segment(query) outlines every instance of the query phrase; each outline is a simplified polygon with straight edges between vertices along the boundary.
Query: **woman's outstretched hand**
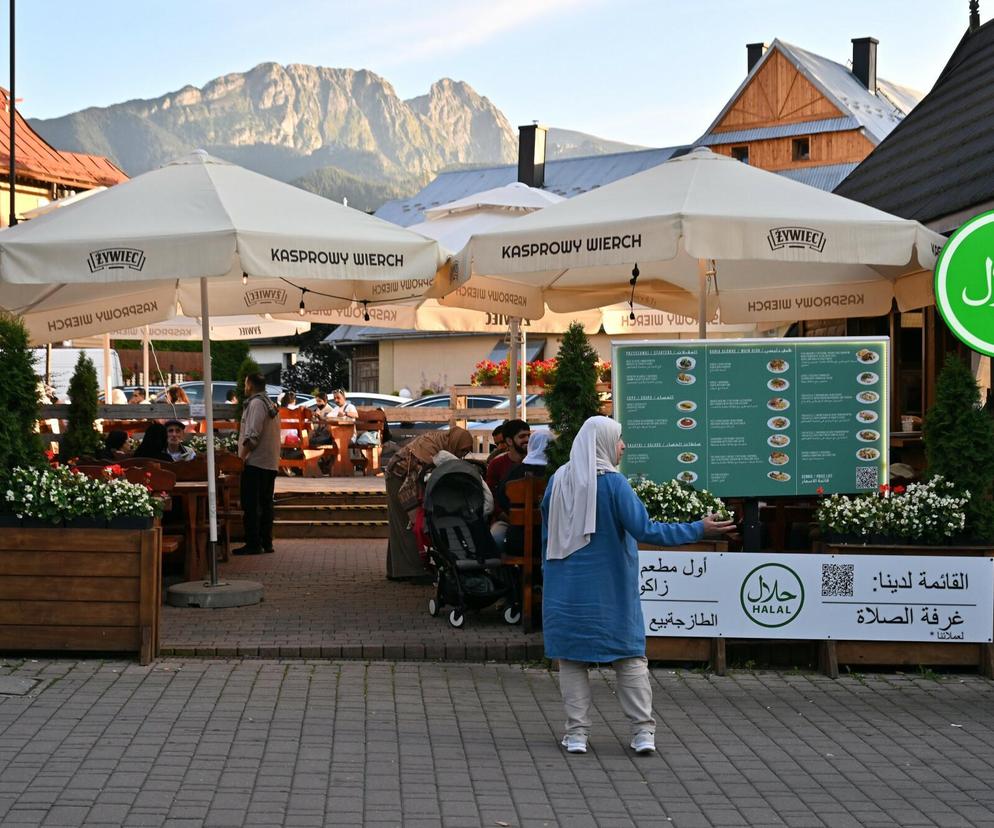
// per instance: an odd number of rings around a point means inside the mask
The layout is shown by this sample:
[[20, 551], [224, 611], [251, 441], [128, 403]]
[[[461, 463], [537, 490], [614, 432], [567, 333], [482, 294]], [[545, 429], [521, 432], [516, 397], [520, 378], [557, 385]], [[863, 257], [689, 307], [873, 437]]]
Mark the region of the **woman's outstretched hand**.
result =
[[733, 519], [726, 520], [722, 520], [719, 514], [713, 513], [708, 515], [703, 519], [704, 537], [719, 538], [732, 532], [735, 530], [735, 523]]

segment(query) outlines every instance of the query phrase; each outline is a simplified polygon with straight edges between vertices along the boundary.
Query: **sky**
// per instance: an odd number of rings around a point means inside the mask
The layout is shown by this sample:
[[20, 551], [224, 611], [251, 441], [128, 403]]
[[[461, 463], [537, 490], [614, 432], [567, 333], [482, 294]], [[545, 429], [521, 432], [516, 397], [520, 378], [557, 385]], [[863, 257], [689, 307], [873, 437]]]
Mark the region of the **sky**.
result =
[[[663, 146], [691, 142], [703, 133], [746, 74], [746, 44], [778, 38], [845, 64], [851, 57], [851, 38], [873, 36], [879, 40], [878, 75], [927, 92], [967, 27], [968, 0], [834, 0], [817, 3], [777, 0], [374, 0], [342, 2], [338, 0], [169, 0], [21, 0], [16, 7], [16, 93], [25, 116], [46, 118], [135, 98], [151, 98], [269, 61], [370, 69], [387, 79], [403, 99], [422, 94], [442, 76], [465, 81], [501, 109], [514, 126], [534, 121], [640, 145]], [[0, 83], [9, 87], [9, 32], [7, 4], [0, 4]], [[994, 1], [982, 1], [981, 20], [990, 19]]]

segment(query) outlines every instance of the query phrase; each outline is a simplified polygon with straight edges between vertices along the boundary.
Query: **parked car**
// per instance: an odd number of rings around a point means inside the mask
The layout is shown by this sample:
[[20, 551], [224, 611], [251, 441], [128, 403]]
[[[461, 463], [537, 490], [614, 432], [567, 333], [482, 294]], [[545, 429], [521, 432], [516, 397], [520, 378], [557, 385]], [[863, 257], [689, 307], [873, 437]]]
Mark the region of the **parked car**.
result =
[[[119, 385], [114, 387], [121, 389], [124, 393], [126, 398], [130, 400], [135, 391], [139, 390], [144, 390], [144, 386], [128, 385]], [[165, 391], [166, 386], [158, 385], [149, 385], [149, 396], [154, 401], [157, 396]], [[98, 401], [102, 403], [104, 399], [104, 391], [98, 392]]]
[[[400, 406], [409, 401], [408, 398], [369, 392], [348, 392], [347, 399], [353, 404], [359, 408], [383, 408]], [[312, 397], [305, 405], [312, 408], [316, 405], [316, 400]], [[300, 399], [300, 395], [298, 395], [298, 403]]]
[[[493, 407], [503, 411], [496, 419], [474, 421], [468, 422], [466, 428], [470, 430], [479, 430], [492, 429], [508, 418], [509, 401], [506, 397]], [[528, 409], [535, 407], [545, 408], [544, 394], [529, 394], [526, 399], [526, 417]], [[549, 426], [545, 424], [539, 424], [529, 423], [531, 430], [548, 430]], [[517, 396], [517, 401], [520, 407], [521, 395]]]
[[[450, 408], [451, 399], [449, 394], [433, 394], [416, 399], [407, 401], [399, 407], [406, 409], [411, 408]], [[415, 422], [413, 423], [390, 423], [391, 430], [400, 429], [402, 433], [418, 432], [448, 428], [447, 423], [439, 422]], [[466, 400], [466, 408], [492, 408], [508, 400], [499, 396], [481, 394], [479, 395], [467, 395]]]
[[[187, 395], [191, 403], [195, 404], [204, 403], [204, 383], [200, 381], [188, 381], [177, 384]], [[212, 383], [212, 393], [214, 405], [225, 404], [228, 392], [236, 388], [236, 383], [232, 381], [218, 381]], [[272, 400], [277, 401], [282, 392], [282, 387], [267, 384], [266, 393]], [[154, 397], [154, 402], [165, 402], [165, 389]], [[300, 395], [298, 395], [298, 403], [303, 404]], [[304, 401], [311, 399], [308, 394]]]

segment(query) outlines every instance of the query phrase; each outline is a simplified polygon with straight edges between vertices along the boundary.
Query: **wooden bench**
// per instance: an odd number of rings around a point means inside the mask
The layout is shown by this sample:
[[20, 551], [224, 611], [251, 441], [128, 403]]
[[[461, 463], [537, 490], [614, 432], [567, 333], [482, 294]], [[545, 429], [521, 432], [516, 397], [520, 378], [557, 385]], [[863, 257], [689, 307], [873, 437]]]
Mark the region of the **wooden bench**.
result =
[[284, 448], [290, 448], [299, 449], [301, 456], [295, 458], [281, 457], [279, 464], [280, 471], [290, 472], [295, 469], [300, 471], [301, 475], [305, 477], [314, 477], [320, 474], [319, 463], [325, 455], [325, 448], [312, 448], [309, 443], [311, 426], [309, 409], [303, 407], [292, 409], [281, 407], [279, 413], [282, 444], [285, 438], [284, 432], [292, 432], [292, 436], [296, 436], [298, 444], [294, 446], [288, 446], [284, 444]]
[[533, 630], [535, 619], [536, 603], [540, 608], [541, 602], [536, 600], [536, 573], [541, 573], [541, 543], [535, 545], [536, 529], [541, 530], [541, 503], [547, 486], [545, 479], [532, 476], [527, 476], [504, 483], [504, 491], [509, 501], [508, 520], [512, 526], [521, 527], [523, 532], [523, 547], [519, 554], [504, 553], [501, 558], [506, 565], [519, 567], [521, 579], [520, 588], [520, 603], [522, 615], [522, 630], [527, 633]]
[[381, 474], [380, 459], [383, 433], [386, 423], [386, 416], [384, 412], [375, 408], [358, 409], [359, 417], [355, 420], [356, 442], [363, 433], [376, 433], [376, 442], [368, 445], [355, 442], [353, 446], [359, 456], [354, 462], [354, 467], [366, 476]]

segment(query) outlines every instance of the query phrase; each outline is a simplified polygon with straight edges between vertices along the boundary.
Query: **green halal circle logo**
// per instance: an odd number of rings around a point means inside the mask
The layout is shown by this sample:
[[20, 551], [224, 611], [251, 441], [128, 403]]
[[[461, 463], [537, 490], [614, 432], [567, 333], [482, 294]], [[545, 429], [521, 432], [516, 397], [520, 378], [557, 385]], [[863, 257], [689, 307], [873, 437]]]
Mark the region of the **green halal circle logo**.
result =
[[946, 323], [958, 338], [973, 349], [987, 355], [994, 356], [994, 234], [994, 210], [972, 218], [957, 230], [943, 248], [937, 262], [935, 273], [935, 294], [937, 307]]
[[748, 618], [758, 625], [769, 628], [782, 627], [792, 622], [800, 614], [804, 601], [804, 589], [801, 580], [794, 570], [784, 565], [770, 563], [756, 567], [744, 578], [740, 591], [740, 602]]

